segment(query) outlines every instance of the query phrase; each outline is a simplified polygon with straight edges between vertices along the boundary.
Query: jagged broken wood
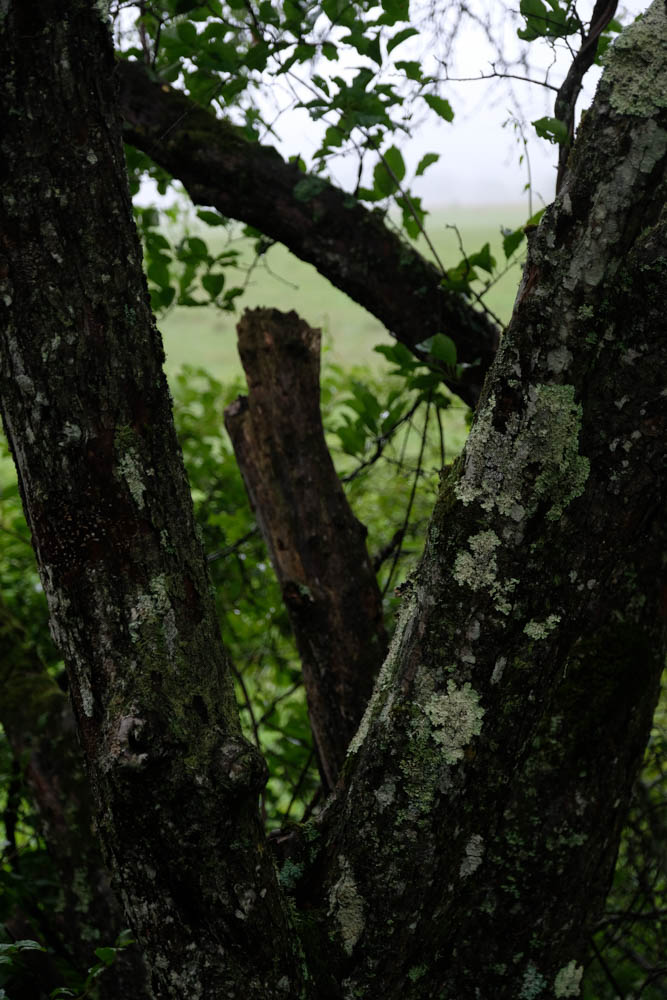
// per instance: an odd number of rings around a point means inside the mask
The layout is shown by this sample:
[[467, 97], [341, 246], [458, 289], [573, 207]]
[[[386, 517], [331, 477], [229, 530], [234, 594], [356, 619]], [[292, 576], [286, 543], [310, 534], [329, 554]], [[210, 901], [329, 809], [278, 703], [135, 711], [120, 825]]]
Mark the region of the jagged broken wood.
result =
[[320, 412], [320, 332], [311, 328], [293, 312], [286, 314], [268, 308], [247, 311], [238, 325], [239, 351], [248, 382], [248, 397], [241, 396], [225, 411], [225, 421], [241, 472], [276, 572], [301, 657], [311, 723], [325, 787], [333, 788], [350, 741], [358, 726], [386, 649], [381, 596], [365, 543], [366, 531], [350, 508], [327, 448]]

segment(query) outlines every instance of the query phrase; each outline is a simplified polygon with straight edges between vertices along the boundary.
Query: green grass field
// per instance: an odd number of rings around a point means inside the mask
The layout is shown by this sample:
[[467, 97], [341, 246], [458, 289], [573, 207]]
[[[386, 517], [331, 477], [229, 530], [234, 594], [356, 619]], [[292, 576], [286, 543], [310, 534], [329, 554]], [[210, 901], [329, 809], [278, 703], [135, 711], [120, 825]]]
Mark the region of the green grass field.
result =
[[[236, 349], [235, 326], [242, 309], [262, 306], [297, 311], [309, 324], [322, 329], [329, 358], [342, 365], [372, 364], [375, 368], [381, 363], [372, 346], [391, 340], [385, 328], [371, 315], [335, 288], [312, 267], [300, 261], [282, 247], [276, 245], [249, 274], [247, 292], [238, 301], [237, 314], [226, 313], [210, 308], [175, 308], [158, 321], [164, 340], [167, 358], [166, 371], [170, 376], [184, 363], [207, 368], [214, 377], [225, 381], [241, 372]], [[499, 265], [503, 262], [501, 226], [513, 228], [526, 221], [527, 212], [523, 205], [440, 208], [427, 217], [427, 231], [444, 266], [454, 266], [461, 258], [456, 231], [446, 228], [448, 224], [458, 226], [466, 253], [476, 252], [488, 241]], [[519, 268], [515, 265], [490, 292], [486, 300], [489, 307], [505, 321], [509, 318], [519, 278]], [[244, 268], [251, 264], [253, 240], [238, 239], [229, 245], [242, 251]], [[205, 236], [212, 250], [222, 249], [218, 230], [209, 230]], [[244, 285], [247, 269], [229, 273], [227, 284]], [[428, 255], [425, 240], [421, 237], [416, 246]]]

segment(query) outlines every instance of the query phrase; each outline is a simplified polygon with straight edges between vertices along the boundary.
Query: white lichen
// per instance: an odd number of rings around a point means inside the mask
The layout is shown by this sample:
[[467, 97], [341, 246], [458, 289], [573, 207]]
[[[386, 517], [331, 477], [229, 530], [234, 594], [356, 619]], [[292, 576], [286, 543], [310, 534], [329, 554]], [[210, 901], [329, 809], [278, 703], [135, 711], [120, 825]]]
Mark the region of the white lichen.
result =
[[519, 1000], [534, 1000], [542, 994], [547, 985], [546, 979], [537, 969], [535, 965], [531, 962], [526, 967], [523, 978], [521, 991], [519, 995]]
[[[148, 641], [154, 644], [158, 636], [162, 639], [170, 660], [174, 657], [178, 635], [174, 610], [169, 595], [166, 576], [160, 573], [151, 580], [149, 592], [139, 594], [134, 605], [130, 610], [129, 630], [133, 642]], [[160, 653], [159, 649], [154, 649], [154, 653]]]
[[491, 678], [491, 684], [495, 685], [500, 682], [507, 662], [507, 657], [501, 656], [495, 662]]
[[553, 631], [556, 626], [561, 620], [561, 615], [552, 614], [543, 622], [538, 622], [534, 620], [528, 621], [524, 627], [523, 632], [531, 638], [538, 640], [546, 638], [549, 633]]
[[613, 108], [621, 113], [647, 117], [654, 115], [662, 108], [667, 107], [667, 15], [663, 2], [656, 0], [641, 18], [626, 27], [606, 56], [605, 80], [611, 87], [610, 102]]
[[481, 732], [484, 709], [480, 706], [478, 693], [466, 682], [460, 689], [453, 680], [448, 680], [446, 694], [433, 694], [423, 706], [423, 710], [433, 725], [432, 737], [442, 748], [444, 759], [449, 765], [463, 759], [465, 747], [471, 742], [472, 738]]
[[554, 991], [556, 998], [576, 997], [580, 995], [580, 989], [583, 972], [583, 967], [579, 966], [572, 960], [556, 974], [554, 985]]
[[396, 790], [396, 782], [391, 778], [387, 778], [379, 788], [375, 790], [374, 794], [377, 801], [380, 812], [392, 804], [395, 798]]
[[145, 505], [144, 496], [146, 489], [142, 479], [142, 468], [135, 449], [128, 449], [118, 460], [117, 468], [120, 476], [124, 479], [133, 498], [139, 509], [143, 509]]
[[539, 384], [528, 388], [524, 410], [507, 416], [502, 431], [494, 426], [495, 397], [492, 393], [478, 415], [465, 452], [464, 472], [456, 486], [456, 495], [465, 505], [476, 501], [487, 511], [496, 511], [518, 523], [545, 501], [550, 504], [546, 513], [547, 519], [558, 519], [569, 503], [582, 493], [589, 473], [589, 460], [578, 452], [582, 410], [581, 405], [575, 402], [573, 385]]
[[347, 955], [351, 955], [357, 942], [363, 932], [365, 924], [364, 909], [364, 902], [357, 889], [351, 864], [343, 855], [339, 855], [338, 862], [340, 873], [340, 877], [329, 892], [329, 906], [328, 915], [334, 917], [338, 924], [344, 949]]
[[496, 550], [502, 544], [495, 532], [485, 531], [468, 538], [469, 552], [460, 552], [455, 561], [453, 571], [454, 579], [462, 586], [467, 586], [474, 591], [486, 591], [492, 596], [494, 607], [503, 614], [508, 614], [511, 609], [510, 597], [518, 582], [514, 577], [503, 581], [498, 578]]
[[68, 421], [64, 425], [61, 437], [59, 443], [61, 447], [77, 443], [82, 438], [82, 432], [80, 427]]
[[459, 872], [460, 877], [465, 878], [475, 872], [482, 862], [484, 853], [484, 842], [482, 836], [478, 834], [473, 834], [466, 845], [463, 860], [460, 867]]
[[89, 679], [84, 672], [82, 673], [80, 679], [80, 694], [83, 710], [86, 717], [92, 718], [94, 710], [94, 699], [91, 685]]

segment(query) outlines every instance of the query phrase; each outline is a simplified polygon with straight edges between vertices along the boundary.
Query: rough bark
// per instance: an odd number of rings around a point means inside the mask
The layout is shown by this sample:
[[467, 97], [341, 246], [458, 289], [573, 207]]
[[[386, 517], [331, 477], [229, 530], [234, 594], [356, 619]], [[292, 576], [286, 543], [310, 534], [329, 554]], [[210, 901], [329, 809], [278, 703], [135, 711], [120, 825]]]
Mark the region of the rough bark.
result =
[[246, 312], [238, 327], [239, 351], [248, 382], [248, 397], [241, 397], [225, 411], [225, 423], [283, 595], [301, 658], [310, 719], [325, 788], [333, 788], [350, 742], [361, 719], [386, 650], [381, 596], [365, 543], [366, 531], [351, 511], [327, 448], [320, 412], [320, 332], [311, 328], [295, 314], [262, 309]]
[[82, 0], [8, 1], [0, 13], [0, 171], [0, 396], [3, 421], [17, 466], [23, 501], [51, 614], [53, 635], [66, 660], [77, 725], [97, 801], [98, 828], [131, 924], [145, 948], [155, 996], [177, 1000], [239, 994], [259, 999], [299, 995], [299, 982], [274, 873], [259, 824], [256, 795], [265, 777], [263, 760], [241, 737], [238, 715], [171, 413], [160, 342], [151, 317], [124, 171], [109, 32], [96, 6]]
[[[630, 786], [645, 742], [665, 652], [663, 568], [666, 417], [664, 403], [665, 202], [667, 17], [662, 0], [620, 39], [575, 149], [566, 185], [535, 236], [511, 326], [482, 397], [466, 452], [442, 487], [420, 569], [414, 576], [395, 639], [344, 770], [345, 787], [317, 823], [303, 830], [303, 859], [281, 874], [294, 893], [312, 998], [547, 1000], [578, 995], [582, 939], [608, 884]], [[134, 924], [150, 957], [155, 994], [167, 998], [300, 996], [301, 985], [287, 941], [289, 929], [257, 823], [255, 795], [262, 764], [242, 740], [169, 411], [158, 342], [148, 314], [107, 82], [112, 72], [103, 29], [84, 0], [49, 4], [9, 0], [0, 19], [1, 148], [0, 398], [57, 637], [67, 657], [78, 725], [97, 793], [100, 829]]]
[[[17, 937], [44, 936], [45, 944], [74, 967], [83, 982], [94, 959], [95, 947], [112, 946], [127, 923], [121, 907], [113, 894], [94, 832], [93, 810], [81, 750], [77, 742], [74, 717], [67, 697], [51, 677], [21, 627], [0, 597], [0, 722], [30, 793], [38, 820], [38, 827], [60, 880], [62, 898], [50, 913], [38, 907], [13, 915], [12, 924], [21, 927]], [[146, 998], [145, 971], [137, 946], [123, 951], [99, 981], [100, 1000], [114, 1000], [119, 996], [134, 1000]], [[33, 997], [42, 989], [46, 995], [62, 984], [62, 970], [53, 969], [48, 957], [36, 951], [25, 956], [35, 976], [28, 985]], [[22, 870], [19, 857], [16, 869]]]
[[367, 209], [353, 197], [317, 176], [304, 175], [271, 148], [247, 141], [234, 127], [202, 108], [184, 94], [151, 77], [147, 69], [137, 62], [118, 62], [116, 72], [121, 81], [121, 110], [125, 120], [124, 139], [144, 152], [183, 183], [194, 204], [212, 206], [226, 216], [251, 224], [289, 248], [297, 256], [315, 266], [326, 278], [377, 317], [397, 339], [424, 358], [417, 345], [438, 332], [446, 333], [456, 343], [459, 362], [465, 366], [459, 381], [447, 381], [452, 390], [473, 407], [477, 401], [485, 374], [497, 348], [499, 329], [463, 295], [444, 290], [438, 269], [386, 227], [382, 216]]
[[[330, 806], [319, 828], [322, 852], [295, 892], [309, 925], [316, 921], [314, 883], [323, 879], [320, 920], [337, 931], [338, 953], [329, 945], [319, 971], [319, 995], [513, 1000], [578, 996], [585, 937], [608, 888], [630, 790], [646, 743], [665, 657], [664, 557], [667, 529], [664, 519], [666, 426], [664, 338], [667, 114], [667, 13], [661, 0], [619, 40], [578, 139], [565, 186], [535, 235], [510, 327], [489, 377], [463, 457], [441, 488], [423, 559], [402, 609], [401, 622], [344, 772], [348, 791]], [[315, 934], [310, 968], [322, 953]]]

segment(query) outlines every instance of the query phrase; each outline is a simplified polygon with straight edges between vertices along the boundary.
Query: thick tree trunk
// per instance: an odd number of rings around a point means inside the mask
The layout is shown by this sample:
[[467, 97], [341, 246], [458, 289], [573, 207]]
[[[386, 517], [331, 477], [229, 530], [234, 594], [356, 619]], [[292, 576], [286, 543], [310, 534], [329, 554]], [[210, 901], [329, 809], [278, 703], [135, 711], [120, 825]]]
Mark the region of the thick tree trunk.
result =
[[578, 139], [566, 184], [535, 235], [514, 315], [489, 377], [464, 454], [442, 487], [421, 564], [402, 609], [401, 622], [344, 772], [348, 791], [330, 806], [320, 825], [322, 853], [295, 893], [312, 924], [316, 878], [322, 878], [321, 924], [337, 929], [338, 958], [329, 944], [320, 972], [320, 997], [379, 996], [409, 1000], [576, 997], [586, 936], [608, 888], [630, 790], [646, 743], [665, 657], [664, 557], [667, 529], [664, 518], [666, 425], [664, 339], [667, 113], [667, 13], [661, 0], [620, 38]]
[[[61, 898], [51, 911], [38, 904], [35, 909], [14, 915], [21, 928], [19, 938], [43, 934], [45, 944], [74, 967], [83, 982], [94, 959], [94, 948], [113, 945], [121, 931], [127, 926], [125, 916], [111, 889], [94, 830], [93, 812], [81, 749], [77, 742], [74, 718], [66, 695], [49, 675], [21, 626], [0, 598], [0, 721], [37, 813], [39, 833], [43, 836], [62, 888]], [[98, 985], [101, 1000], [115, 1000], [120, 996], [129, 1000], [143, 1000], [146, 996], [146, 972], [137, 946], [122, 951], [113, 966], [106, 971]], [[29, 986], [33, 998], [41, 987], [47, 995], [62, 983], [62, 970], [55, 970], [41, 952], [30, 952], [25, 957], [36, 976]]]
[[327, 279], [378, 318], [393, 335], [422, 358], [426, 354], [416, 346], [440, 331], [456, 342], [459, 362], [465, 366], [459, 380], [447, 383], [467, 404], [474, 406], [497, 347], [500, 331], [485, 314], [475, 309], [464, 295], [444, 290], [438, 269], [386, 227], [382, 217], [366, 208], [352, 196], [316, 176], [303, 175], [295, 166], [286, 163], [274, 149], [250, 142], [237, 129], [196, 104], [184, 94], [150, 78], [147, 69], [137, 62], [119, 62], [116, 71], [121, 81], [121, 108], [125, 121], [124, 138], [182, 182], [194, 203], [214, 207], [226, 216], [246, 222], [289, 248], [297, 256], [315, 266]]
[[665, 651], [663, 588], [665, 441], [663, 314], [665, 297], [666, 11], [661, 0], [620, 39], [573, 153], [568, 179], [534, 239], [510, 329], [488, 378], [465, 455], [446, 479], [388, 658], [344, 769], [341, 790], [318, 822], [304, 829], [302, 859], [288, 871], [308, 977], [304, 984], [289, 941], [290, 927], [257, 819], [256, 792], [263, 778], [262, 762], [242, 739], [170, 415], [158, 339], [148, 313], [112, 109], [110, 54], [104, 28], [85, 0], [44, 4], [9, 0], [0, 19], [0, 92], [7, 97], [0, 120], [3, 180], [0, 205], [0, 398], [55, 629], [67, 660], [77, 721], [97, 797], [100, 830], [134, 926], [146, 947], [156, 996], [167, 998], [385, 998], [389, 1000], [550, 1000], [578, 995], [584, 934], [607, 888], [630, 787], [646, 740]]
[[294, 313], [284, 314], [276, 310], [247, 311], [238, 326], [239, 351], [247, 378], [249, 394], [226, 408], [225, 423], [282, 591], [302, 661], [311, 724], [325, 787], [332, 789], [371, 694], [373, 683], [386, 651], [381, 595], [366, 547], [366, 531], [351, 511], [327, 448], [320, 412], [320, 332], [311, 328]]
[[2, 181], [0, 196], [0, 395], [3, 420], [18, 469], [23, 500], [50, 609], [54, 636], [66, 659], [77, 724], [97, 800], [99, 831], [130, 919], [147, 953], [155, 996], [183, 999], [243, 994], [256, 1000], [299, 995], [298, 976], [272, 864], [259, 825], [256, 795], [265, 778], [264, 762], [243, 739], [170, 410], [160, 343], [150, 313], [127, 188], [113, 86], [113, 60], [108, 29], [96, 6], [84, 0], [56, 0], [49, 4], [11, 0], [0, 14], [0, 138]]

